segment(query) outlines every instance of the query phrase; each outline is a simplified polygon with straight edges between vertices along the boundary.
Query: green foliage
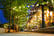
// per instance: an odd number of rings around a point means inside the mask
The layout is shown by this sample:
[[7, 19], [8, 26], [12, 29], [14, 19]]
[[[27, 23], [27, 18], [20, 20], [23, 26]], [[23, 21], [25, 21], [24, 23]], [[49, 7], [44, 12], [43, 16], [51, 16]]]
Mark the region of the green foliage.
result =
[[[18, 25], [23, 25], [27, 20], [26, 16], [28, 15], [27, 10], [29, 9], [25, 6], [28, 4], [29, 5], [33, 5], [31, 4], [36, 2], [37, 1], [39, 2], [37, 3], [42, 5], [43, 3], [45, 5], [47, 3], [42, 0], [32, 0], [33, 1], [27, 0], [13, 0], [9, 1], [11, 0], [6, 0], [5, 4], [4, 2], [3, 4], [5, 9], [6, 7], [6, 10], [4, 10], [4, 15], [7, 19], [8, 21], [9, 19], [9, 15], [11, 11], [10, 12], [10, 8], [12, 11], [12, 15], [15, 16], [19, 16], [18, 21]], [[50, 0], [46, 0], [50, 3], [48, 4], [51, 4], [51, 1]], [[11, 3], [10, 4], [10, 2], [11, 2]], [[16, 8], [15, 9], [15, 7], [16, 7]], [[20, 7], [22, 8], [19, 8]], [[13, 8], [14, 8], [14, 9], [13, 10]], [[12, 18], [13, 18], [13, 17], [12, 16]], [[16, 19], [16, 18], [15, 17], [15, 19]]]

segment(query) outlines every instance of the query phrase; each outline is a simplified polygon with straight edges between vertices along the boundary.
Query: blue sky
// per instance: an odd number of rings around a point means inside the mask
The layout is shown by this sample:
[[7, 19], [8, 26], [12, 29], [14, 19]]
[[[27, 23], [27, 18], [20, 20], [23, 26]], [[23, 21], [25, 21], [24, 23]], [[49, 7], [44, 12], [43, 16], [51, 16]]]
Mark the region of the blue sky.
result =
[[[2, 9], [0, 9], [0, 24], [8, 23], [8, 22], [4, 16], [4, 13]], [[0, 2], [1, 7], [0, 5], [0, 8], [3, 8], [3, 6]]]

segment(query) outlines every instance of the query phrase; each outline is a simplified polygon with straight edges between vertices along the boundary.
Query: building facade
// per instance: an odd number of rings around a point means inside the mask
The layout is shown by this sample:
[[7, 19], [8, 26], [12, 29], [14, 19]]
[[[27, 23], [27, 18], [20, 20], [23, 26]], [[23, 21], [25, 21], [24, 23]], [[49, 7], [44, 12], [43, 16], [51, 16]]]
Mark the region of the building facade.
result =
[[[31, 10], [31, 12], [29, 16], [30, 16], [29, 20], [27, 21], [29, 21], [27, 25], [27, 28], [31, 29], [35, 28], [36, 29], [42, 28], [43, 25], [45, 29], [46, 28], [54, 26], [54, 14], [53, 7], [51, 6], [44, 6], [44, 8], [42, 9], [43, 6], [38, 6], [40, 7], [33, 7]], [[43, 22], [44, 20], [44, 24]], [[43, 14], [43, 12], [44, 12], [44, 13]]]

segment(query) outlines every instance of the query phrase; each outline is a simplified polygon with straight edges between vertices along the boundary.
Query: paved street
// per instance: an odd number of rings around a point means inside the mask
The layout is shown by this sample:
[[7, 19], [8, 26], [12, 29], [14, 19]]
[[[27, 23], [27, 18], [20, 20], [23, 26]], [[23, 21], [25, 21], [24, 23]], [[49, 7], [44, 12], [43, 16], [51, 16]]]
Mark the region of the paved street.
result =
[[1, 33], [0, 36], [54, 36], [54, 34], [50, 34], [42, 33], [36, 33], [32, 32], [34, 33], [30, 32], [19, 32], [17, 33]]

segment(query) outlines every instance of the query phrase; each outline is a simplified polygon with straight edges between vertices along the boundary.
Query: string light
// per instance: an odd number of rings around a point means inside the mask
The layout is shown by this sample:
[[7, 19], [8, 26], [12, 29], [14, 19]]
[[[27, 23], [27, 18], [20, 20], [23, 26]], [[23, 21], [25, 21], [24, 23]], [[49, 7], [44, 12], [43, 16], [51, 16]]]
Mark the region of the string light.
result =
[[47, 0], [47, 5], [49, 3]]
[[18, 18], [17, 15], [16, 18]]
[[34, 7], [34, 5], [31, 6]]
[[48, 18], [48, 13], [47, 16]]
[[52, 4], [54, 1], [52, 0], [51, 0]]
[[14, 7], [13, 10], [17, 8], [15, 7]]
[[52, 16], [52, 10], [50, 13], [50, 16]]
[[21, 6], [19, 6], [19, 9], [21, 9]]
[[30, 7], [28, 4], [28, 9]]
[[47, 13], [49, 13], [49, 10], [47, 10]]
[[39, 6], [39, 4], [35, 5], [38, 6]]
[[25, 8], [25, 6], [22, 7]]

